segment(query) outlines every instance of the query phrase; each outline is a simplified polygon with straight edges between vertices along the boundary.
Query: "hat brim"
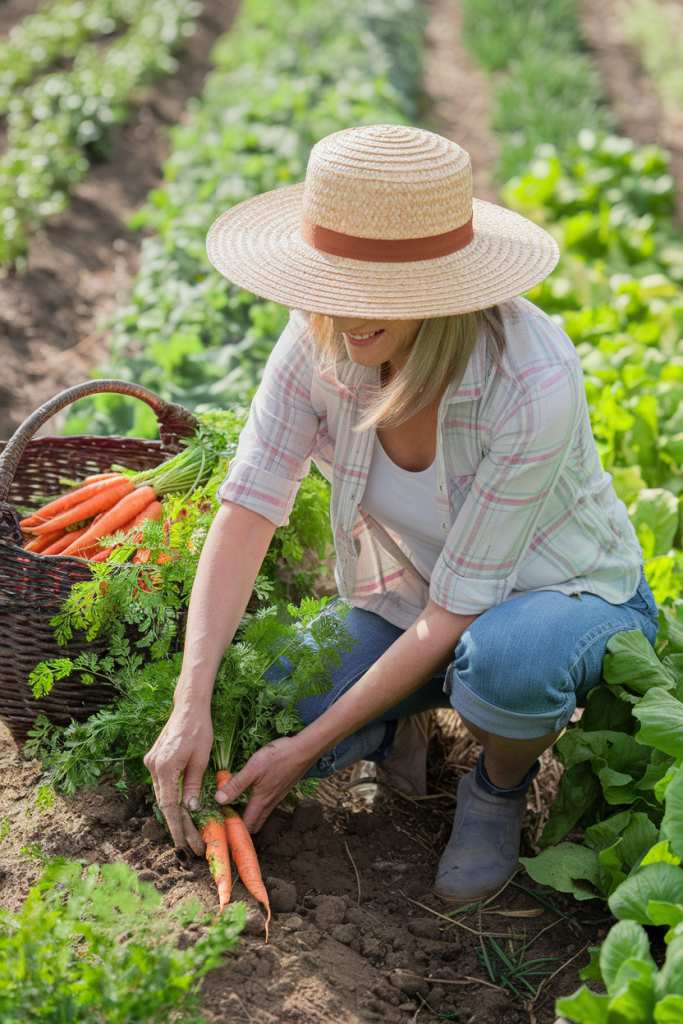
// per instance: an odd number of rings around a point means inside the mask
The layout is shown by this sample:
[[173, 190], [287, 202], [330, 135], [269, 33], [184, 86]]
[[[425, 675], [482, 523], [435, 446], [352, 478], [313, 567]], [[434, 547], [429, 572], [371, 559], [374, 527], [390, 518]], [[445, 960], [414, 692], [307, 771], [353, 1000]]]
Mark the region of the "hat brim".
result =
[[304, 185], [299, 183], [256, 196], [233, 207], [215, 221], [207, 237], [207, 255], [216, 269], [232, 282], [260, 296], [292, 308], [338, 316], [366, 316], [391, 319], [425, 318], [481, 310], [519, 295], [541, 282], [556, 267], [560, 251], [554, 239], [543, 229], [519, 214], [482, 200], [473, 199], [473, 239], [464, 249], [436, 259], [397, 263], [371, 262], [330, 255], [304, 243], [299, 232]]

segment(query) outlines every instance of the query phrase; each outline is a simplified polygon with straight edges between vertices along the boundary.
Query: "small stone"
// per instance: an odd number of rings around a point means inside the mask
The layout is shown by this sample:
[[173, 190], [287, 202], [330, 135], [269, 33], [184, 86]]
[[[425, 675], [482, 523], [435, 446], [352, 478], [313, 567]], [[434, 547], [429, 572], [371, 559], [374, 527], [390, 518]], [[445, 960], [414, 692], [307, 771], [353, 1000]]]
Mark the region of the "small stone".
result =
[[142, 882], [154, 883], [154, 882], [158, 881], [159, 876], [156, 872], [152, 870], [146, 869], [138, 872], [138, 880]]
[[334, 896], [321, 896], [317, 898], [315, 909], [315, 921], [319, 928], [330, 933], [334, 927], [343, 923], [347, 910], [345, 902], [342, 898]]
[[331, 933], [333, 939], [346, 945], [350, 945], [356, 938], [358, 934], [358, 926], [352, 923], [336, 925]]
[[430, 988], [428, 983], [422, 978], [404, 969], [397, 969], [390, 972], [389, 977], [389, 981], [393, 986], [401, 991], [406, 995], [410, 997], [419, 996], [426, 999], [429, 994]]
[[437, 920], [433, 918], [419, 918], [408, 922], [408, 930], [417, 937], [433, 940], [441, 940], [441, 931]]
[[293, 914], [285, 920], [282, 926], [283, 930], [287, 932], [294, 932], [298, 931], [302, 928], [304, 923], [302, 917], [296, 914]]
[[242, 933], [244, 935], [258, 936], [264, 934], [265, 930], [265, 917], [259, 908], [247, 906], [247, 914], [245, 924]]
[[151, 818], [146, 821], [141, 830], [141, 835], [145, 838], [153, 842], [161, 842], [167, 838], [168, 834], [164, 826], [155, 818]]
[[275, 877], [266, 878], [265, 884], [270, 900], [271, 910], [275, 913], [291, 913], [295, 911], [297, 896], [296, 888], [294, 884]]

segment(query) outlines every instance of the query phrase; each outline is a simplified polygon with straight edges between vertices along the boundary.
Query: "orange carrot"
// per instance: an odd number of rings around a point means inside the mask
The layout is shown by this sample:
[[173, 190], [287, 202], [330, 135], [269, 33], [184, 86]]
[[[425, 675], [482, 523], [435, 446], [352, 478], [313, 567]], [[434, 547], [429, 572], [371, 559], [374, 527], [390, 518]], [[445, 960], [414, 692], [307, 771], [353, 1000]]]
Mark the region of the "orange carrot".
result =
[[85, 533], [89, 527], [82, 527], [81, 529], [73, 531], [64, 531], [60, 539], [53, 542], [50, 546], [43, 550], [44, 554], [54, 555], [59, 554]]
[[75, 554], [82, 555], [82, 550], [91, 545], [101, 537], [105, 537], [116, 532], [152, 502], [156, 497], [154, 490], [151, 486], [144, 486], [135, 490], [130, 482], [130, 489], [122, 493], [118, 502], [110, 508], [97, 524], [93, 523], [87, 532], [76, 543], [66, 550], [65, 554]]
[[124, 474], [113, 472], [97, 474], [86, 477], [80, 484], [79, 487], [83, 487], [92, 483], [102, 480], [111, 479], [122, 476]]
[[109, 556], [115, 549], [115, 547], [110, 547], [105, 549], [101, 549], [98, 553], [90, 557], [89, 561], [102, 562], [107, 560]]
[[[224, 817], [228, 844], [232, 858], [242, 881], [249, 892], [267, 908], [267, 915], [265, 927], [267, 942], [271, 912], [268, 895], [263, 883], [258, 860], [251, 837], [239, 814], [230, 806], [221, 806], [221, 811]], [[232, 773], [226, 770], [216, 771], [216, 784], [219, 789], [232, 778]]]
[[226, 829], [219, 821], [211, 820], [201, 829], [201, 834], [206, 844], [206, 856], [211, 872], [214, 877], [218, 890], [220, 913], [229, 902], [232, 882]]
[[31, 551], [35, 553], [44, 552], [53, 544], [57, 542], [66, 534], [66, 530], [59, 530], [54, 532], [35, 538], [25, 545], [25, 550]]
[[155, 497], [146, 507], [121, 528], [125, 533], [131, 529], [149, 519], [153, 521], [158, 521], [161, 517], [163, 513], [163, 508], [161, 504]]
[[[34, 527], [47, 525], [47, 520], [53, 520], [56, 516], [109, 489], [116, 486], [117, 482], [129, 481], [128, 478], [120, 474], [101, 480], [97, 480], [86, 486], [81, 486], [54, 500], [43, 507], [21, 522], [22, 528], [29, 529], [35, 532]], [[104, 506], [99, 505], [97, 511]], [[79, 522], [78, 518], [72, 522]], [[80, 518], [87, 518], [85, 515]]]
[[122, 478], [121, 482], [115, 481], [103, 481], [110, 486], [101, 490], [96, 494], [82, 501], [43, 524], [31, 527], [31, 531], [38, 535], [75, 524], [88, 519], [104, 509], [110, 509], [124, 497], [134, 491], [134, 484], [130, 479]]
[[221, 811], [224, 817], [229, 849], [241, 879], [247, 889], [267, 910], [267, 917], [265, 927], [267, 941], [271, 913], [267, 891], [263, 883], [258, 860], [251, 837], [245, 826], [241, 817], [233, 808], [222, 806]]

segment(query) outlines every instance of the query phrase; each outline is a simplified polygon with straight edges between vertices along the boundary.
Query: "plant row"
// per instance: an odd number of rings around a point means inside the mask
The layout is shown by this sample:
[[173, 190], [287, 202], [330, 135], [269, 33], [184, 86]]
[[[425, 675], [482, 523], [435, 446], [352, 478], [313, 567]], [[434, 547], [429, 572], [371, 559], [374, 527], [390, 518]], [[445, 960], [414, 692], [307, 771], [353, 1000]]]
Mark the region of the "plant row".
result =
[[[90, 166], [88, 157], [108, 156], [111, 127], [128, 117], [129, 103], [136, 89], [156, 77], [173, 71], [178, 66], [172, 54], [195, 29], [193, 19], [202, 8], [195, 0], [152, 0], [145, 5], [114, 0], [89, 7], [85, 4], [58, 5], [37, 16], [6, 43], [8, 66], [1, 77], [6, 91], [0, 94], [0, 111], [6, 102], [8, 149], [0, 158], [0, 265], [9, 263], [24, 253], [30, 234], [45, 218], [66, 208], [69, 188], [83, 179]], [[57, 70], [32, 78], [43, 65], [75, 55], [70, 69]], [[106, 44], [102, 39], [83, 41], [89, 34], [111, 33], [129, 21], [129, 30]]]
[[[543, 845], [558, 843], [575, 826], [586, 830], [583, 844], [561, 843], [524, 862], [531, 876], [581, 899], [603, 897], [619, 921], [582, 977], [604, 982], [606, 993], [599, 995], [586, 988], [558, 1003], [558, 1012], [579, 1024], [614, 1024], [627, 1020], [662, 1023], [683, 1020], [683, 978], [679, 966], [683, 949], [683, 848], [682, 817], [683, 707], [681, 570], [683, 566], [679, 502], [683, 484], [683, 249], [673, 222], [674, 184], [663, 151], [603, 132], [609, 123], [594, 73], [580, 45], [575, 0], [550, 0], [529, 6], [527, 37], [512, 40], [506, 23], [477, 21], [470, 3], [467, 38], [488, 69], [500, 71], [494, 90], [494, 126], [501, 127], [512, 97], [521, 98], [516, 122], [525, 135], [524, 144], [504, 133], [501, 167], [515, 175], [502, 190], [505, 203], [544, 225], [558, 240], [562, 254], [557, 270], [528, 296], [562, 325], [576, 345], [581, 358], [593, 430], [603, 462], [629, 511], [644, 552], [646, 574], [663, 609], [656, 655], [639, 631], [620, 634], [610, 641], [603, 682], [591, 692], [581, 722], [564, 734], [555, 747], [566, 771], [543, 836]], [[547, 122], [565, 70], [576, 87], [584, 77], [583, 102], [570, 104], [553, 125]], [[661, 969], [655, 965], [644, 925], [668, 925], [666, 959]], [[553, 42], [540, 49], [543, 35]]]
[[[214, 52], [216, 67], [208, 79], [201, 99], [190, 103], [188, 121], [171, 132], [172, 151], [165, 167], [165, 186], [150, 195], [150, 203], [135, 219], [134, 226], [154, 228], [157, 234], [143, 242], [141, 266], [129, 305], [115, 314], [111, 359], [97, 373], [138, 381], [192, 409], [248, 401], [268, 355], [287, 319], [287, 311], [231, 285], [209, 265], [205, 251], [205, 236], [213, 220], [227, 208], [258, 193], [303, 180], [310, 149], [321, 137], [352, 125], [415, 121], [420, 92], [423, 13], [418, 0], [332, 0], [324, 5], [307, 0], [245, 0], [234, 29], [220, 40]], [[76, 406], [67, 423], [66, 432], [125, 433], [154, 437], [155, 421], [142, 408], [133, 415], [128, 404], [113, 396], [101, 396]]]
[[[21, 911], [16, 914], [0, 909], [0, 1019], [6, 1024], [61, 1024], [65, 1022], [128, 1024], [133, 1021], [160, 1024], [170, 1020], [185, 1024], [202, 1024], [199, 991], [202, 976], [221, 963], [222, 955], [235, 946], [246, 919], [242, 903], [230, 908], [209, 927], [209, 917], [200, 915], [198, 905], [179, 905], [170, 914], [161, 909], [161, 898], [151, 884], [140, 882], [136, 873], [122, 863], [86, 866], [58, 859], [46, 865], [42, 878], [31, 890]], [[179, 931], [189, 926], [201, 931], [196, 942], [183, 950], [176, 947]]]

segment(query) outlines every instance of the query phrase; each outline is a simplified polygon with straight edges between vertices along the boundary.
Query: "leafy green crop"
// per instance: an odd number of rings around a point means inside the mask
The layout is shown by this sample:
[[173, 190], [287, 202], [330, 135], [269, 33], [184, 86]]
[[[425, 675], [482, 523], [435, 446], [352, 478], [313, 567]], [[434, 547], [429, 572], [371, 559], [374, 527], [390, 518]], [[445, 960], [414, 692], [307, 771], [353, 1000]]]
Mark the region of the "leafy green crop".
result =
[[170, 1020], [201, 1024], [198, 994], [200, 978], [221, 962], [221, 955], [235, 946], [246, 917], [243, 903], [230, 906], [192, 946], [182, 951], [173, 946], [173, 930], [197, 920], [197, 907], [181, 908], [170, 915], [160, 910], [160, 898], [153, 886], [141, 882], [124, 863], [88, 867], [61, 859], [49, 863], [39, 883], [32, 889], [19, 915], [0, 910], [0, 1018], [4, 1024], [63, 1024], [68, 1021], [101, 1024], [129, 1024], [134, 1021], [158, 1024]]
[[[578, 1024], [620, 1024], [627, 1021], [639, 1024], [679, 1024], [683, 1017], [683, 974], [681, 967], [683, 952], [683, 929], [679, 926], [671, 929], [668, 936], [668, 946], [664, 965], [658, 969], [650, 953], [648, 936], [643, 927], [630, 920], [623, 920], [613, 927], [599, 951], [594, 950], [591, 966], [581, 971], [581, 978], [604, 982], [608, 994], [599, 995], [584, 986], [571, 997], [558, 1000], [557, 1010]], [[655, 914], [659, 923], [669, 924], [680, 917], [674, 907]]]
[[486, 70], [495, 74], [490, 124], [502, 143], [502, 152], [497, 170], [499, 179], [505, 181], [533, 156], [538, 144], [553, 144], [562, 148], [584, 127], [603, 131], [611, 127], [613, 120], [603, 98], [597, 71], [585, 53], [579, 30], [576, 0], [515, 0], [514, 4], [501, 0], [463, 0], [464, 41]]
[[[24, 252], [29, 232], [50, 215], [62, 210], [67, 204], [69, 187], [82, 179], [90, 168], [86, 153], [100, 157], [107, 154], [110, 127], [127, 116], [129, 99], [134, 90], [154, 77], [172, 71], [177, 65], [171, 54], [194, 29], [192, 18], [202, 7], [192, 0], [153, 0], [143, 5], [129, 1], [98, 5], [89, 13], [86, 4], [57, 5], [54, 20], [48, 15], [35, 16], [48, 20], [30, 24], [24, 34], [19, 33], [16, 57], [10, 40], [10, 61], [1, 78], [14, 97], [7, 101], [8, 149], [0, 158], [0, 264], [8, 263]], [[67, 54], [75, 53], [72, 70], [51, 72], [17, 90], [16, 83], [29, 78], [43, 62], [60, 55], [59, 41], [63, 42]], [[81, 41], [94, 30], [113, 32], [120, 22], [131, 21], [130, 30], [103, 49], [98, 43]], [[31, 42], [37, 34], [44, 42]], [[4, 96], [0, 90], [0, 111]]]
[[[416, 118], [421, 89], [421, 38], [425, 15], [417, 0], [330, 0], [245, 0], [234, 28], [218, 42], [213, 53], [216, 68], [207, 80], [201, 100], [189, 103], [189, 120], [171, 132], [172, 151], [164, 169], [165, 186], [151, 193], [149, 205], [134, 218], [134, 227], [153, 227], [159, 233], [143, 242], [141, 266], [130, 304], [114, 314], [112, 356], [97, 374], [135, 380], [191, 409], [249, 401], [270, 350], [286, 323], [287, 311], [231, 285], [208, 264], [204, 237], [214, 219], [225, 209], [256, 194], [303, 180], [311, 146], [327, 134], [355, 125], [404, 122]], [[127, 433], [155, 437], [155, 418], [142, 413], [134, 421], [130, 404], [107, 394], [76, 404], [66, 426], [67, 433]]]

